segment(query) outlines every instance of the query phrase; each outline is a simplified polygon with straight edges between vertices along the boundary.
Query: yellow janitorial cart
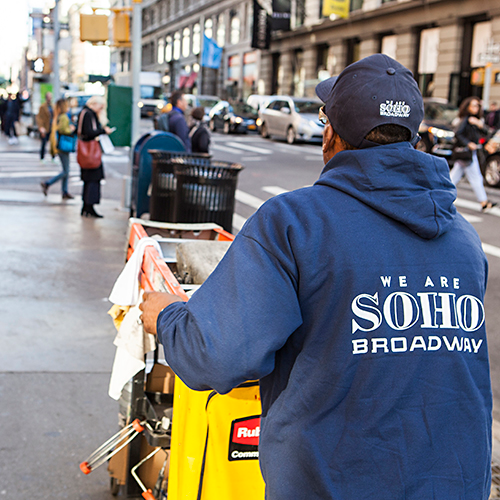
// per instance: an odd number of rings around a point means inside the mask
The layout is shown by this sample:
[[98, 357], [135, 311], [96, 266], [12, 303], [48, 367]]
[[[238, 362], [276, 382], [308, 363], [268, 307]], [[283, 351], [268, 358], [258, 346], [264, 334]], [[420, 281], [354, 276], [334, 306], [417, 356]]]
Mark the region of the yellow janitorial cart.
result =
[[[146, 360], [146, 370], [133, 377], [127, 403], [122, 411], [123, 428], [112, 438], [89, 457], [80, 467], [87, 474], [104, 462], [108, 462], [112, 493], [122, 492], [128, 498], [141, 496], [146, 499], [191, 500], [264, 500], [264, 483], [259, 469], [258, 452], [261, 407], [258, 381], [248, 381], [223, 396], [214, 391], [193, 391], [173, 374], [159, 354], [157, 348], [152, 359]], [[200, 285], [180, 269], [177, 261], [178, 245], [190, 241], [205, 241], [216, 247], [218, 242], [227, 247], [234, 237], [215, 224], [176, 224], [130, 219], [127, 243], [127, 259], [131, 256], [140, 239], [153, 236], [162, 248], [162, 257], [152, 245], [145, 248], [140, 275], [140, 283], [144, 290], [167, 291], [188, 300], [189, 294]]]

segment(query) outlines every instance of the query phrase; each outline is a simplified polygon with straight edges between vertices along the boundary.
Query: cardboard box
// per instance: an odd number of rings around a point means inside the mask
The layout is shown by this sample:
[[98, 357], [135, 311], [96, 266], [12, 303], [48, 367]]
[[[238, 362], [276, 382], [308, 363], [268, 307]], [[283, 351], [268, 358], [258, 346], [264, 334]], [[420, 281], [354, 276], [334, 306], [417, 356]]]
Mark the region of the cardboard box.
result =
[[170, 367], [160, 364], [154, 364], [152, 369], [147, 378], [146, 386], [146, 390], [152, 392], [158, 392], [170, 394], [174, 394], [174, 381], [175, 377], [174, 373]]

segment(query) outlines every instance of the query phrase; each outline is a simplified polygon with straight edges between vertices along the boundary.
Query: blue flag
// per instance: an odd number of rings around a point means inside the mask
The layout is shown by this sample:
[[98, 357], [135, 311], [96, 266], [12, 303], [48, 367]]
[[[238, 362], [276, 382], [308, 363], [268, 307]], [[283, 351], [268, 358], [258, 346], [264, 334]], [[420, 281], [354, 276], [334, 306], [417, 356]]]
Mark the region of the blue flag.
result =
[[209, 38], [204, 34], [203, 39], [203, 48], [201, 62], [201, 66], [217, 69], [219, 68], [221, 61], [222, 53], [223, 49], [217, 45], [215, 41]]

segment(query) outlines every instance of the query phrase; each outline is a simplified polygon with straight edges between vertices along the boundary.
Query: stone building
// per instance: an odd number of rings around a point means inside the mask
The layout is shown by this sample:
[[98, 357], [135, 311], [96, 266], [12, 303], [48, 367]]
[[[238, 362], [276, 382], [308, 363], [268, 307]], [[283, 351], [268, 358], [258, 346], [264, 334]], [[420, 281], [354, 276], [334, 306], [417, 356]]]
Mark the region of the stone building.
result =
[[[473, 70], [484, 66], [486, 54], [491, 54], [493, 75], [500, 70], [500, 4], [497, 0], [351, 0], [351, 12], [348, 19], [330, 19], [320, 17], [322, 0], [307, 0], [305, 24], [289, 32], [275, 35], [269, 51], [261, 57], [260, 75], [265, 83], [264, 93], [273, 93], [303, 95], [313, 95], [316, 83], [325, 75], [336, 75], [347, 65], [359, 59], [377, 52], [387, 53], [412, 70], [424, 95], [445, 98], [456, 105], [468, 95], [482, 96], [483, 86], [470, 83]], [[490, 87], [490, 99], [500, 101], [500, 81]]]
[[[313, 95], [315, 86], [322, 78], [337, 74], [347, 65], [365, 56], [378, 52], [387, 53], [412, 70], [424, 95], [448, 99], [456, 105], [467, 95], [482, 96], [483, 87], [480, 81], [471, 82], [473, 71], [484, 66], [487, 60], [493, 60], [492, 73], [500, 71], [500, 3], [496, 0], [351, 0], [349, 19], [322, 17], [322, 0], [291, 0], [291, 30], [273, 33], [269, 50], [258, 50], [251, 48], [254, 0], [142, 0], [142, 70], [161, 72], [166, 92], [181, 87], [191, 93], [216, 94], [222, 97], [244, 98], [252, 93], [271, 94]], [[200, 68], [203, 34], [215, 40], [224, 49], [220, 69]], [[128, 69], [131, 63], [129, 50], [122, 49], [113, 55], [118, 68]], [[500, 82], [490, 86], [490, 99], [500, 101]]]

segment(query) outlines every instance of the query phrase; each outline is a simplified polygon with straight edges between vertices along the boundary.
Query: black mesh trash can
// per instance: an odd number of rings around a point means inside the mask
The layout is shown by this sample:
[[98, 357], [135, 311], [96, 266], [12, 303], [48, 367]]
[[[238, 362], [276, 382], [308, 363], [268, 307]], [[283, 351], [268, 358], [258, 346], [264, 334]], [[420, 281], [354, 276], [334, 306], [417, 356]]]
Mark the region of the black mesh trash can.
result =
[[179, 158], [171, 160], [174, 165], [174, 172], [176, 180], [175, 213], [176, 222], [187, 222], [191, 223], [214, 222], [223, 227], [226, 231], [231, 232], [235, 201], [235, 194], [238, 174], [243, 168], [240, 164], [218, 161], [211, 161], [209, 165], [203, 165], [195, 164], [189, 160]]
[[149, 209], [151, 220], [163, 222], [175, 222], [175, 203], [176, 181], [174, 174], [172, 159], [185, 160], [196, 165], [210, 165], [210, 155], [206, 154], [190, 154], [157, 150], [148, 150], [152, 157], [152, 167], [151, 190]]

